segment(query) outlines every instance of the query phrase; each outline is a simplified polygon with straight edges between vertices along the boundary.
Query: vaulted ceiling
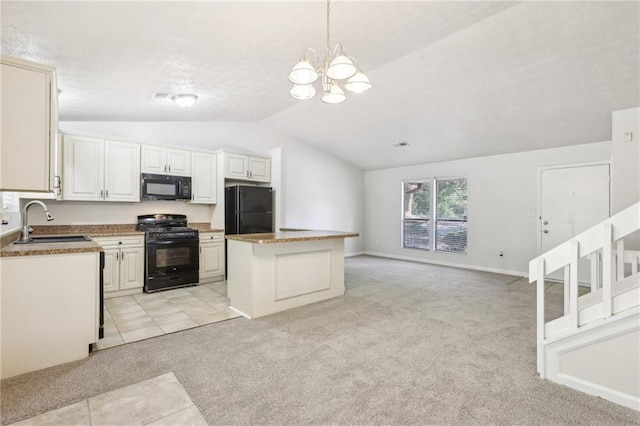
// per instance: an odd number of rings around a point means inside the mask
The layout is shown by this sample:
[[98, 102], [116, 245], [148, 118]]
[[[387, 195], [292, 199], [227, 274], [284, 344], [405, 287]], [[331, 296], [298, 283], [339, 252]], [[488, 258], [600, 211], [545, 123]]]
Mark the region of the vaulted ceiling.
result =
[[[326, 2], [300, 1], [109, 2], [5, 1], [1, 2], [2, 54], [54, 65], [58, 70], [60, 118], [65, 121], [251, 121], [289, 135], [366, 170], [608, 140], [611, 133], [611, 111], [640, 106], [640, 3], [636, 1], [579, 2], [331, 1], [331, 43], [341, 42], [348, 55], [355, 57], [375, 87], [338, 105], [325, 105], [318, 98], [298, 102], [289, 96], [288, 74], [306, 46], [323, 51], [326, 34]], [[151, 99], [153, 93], [196, 93], [200, 99], [191, 109], [181, 109], [168, 100]], [[402, 149], [393, 146], [402, 140], [410, 144]]]

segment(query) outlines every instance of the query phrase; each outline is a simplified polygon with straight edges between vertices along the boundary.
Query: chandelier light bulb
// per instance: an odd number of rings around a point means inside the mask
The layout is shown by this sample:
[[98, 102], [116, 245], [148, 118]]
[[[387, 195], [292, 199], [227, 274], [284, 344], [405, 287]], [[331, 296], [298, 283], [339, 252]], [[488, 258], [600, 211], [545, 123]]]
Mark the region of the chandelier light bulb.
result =
[[306, 84], [302, 85], [296, 84], [291, 88], [290, 92], [290, 96], [296, 99], [301, 100], [307, 100], [313, 98], [316, 94], [316, 89], [310, 84]]
[[356, 74], [357, 70], [355, 66], [351, 60], [347, 57], [343, 55], [339, 55], [334, 59], [331, 62], [329, 66], [326, 71], [328, 77], [334, 80], [343, 80], [351, 77]]
[[336, 104], [344, 102], [347, 98], [342, 89], [334, 82], [330, 86], [329, 88], [325, 89], [324, 94], [321, 100], [325, 103], [332, 104]]
[[313, 66], [304, 58], [296, 64], [292, 70], [289, 75], [289, 81], [295, 84], [300, 85], [305, 85], [310, 84], [316, 81], [318, 77], [318, 74]]
[[349, 79], [345, 85], [345, 88], [350, 91], [356, 93], [361, 93], [371, 88], [372, 85], [367, 77], [362, 72], [358, 72]]

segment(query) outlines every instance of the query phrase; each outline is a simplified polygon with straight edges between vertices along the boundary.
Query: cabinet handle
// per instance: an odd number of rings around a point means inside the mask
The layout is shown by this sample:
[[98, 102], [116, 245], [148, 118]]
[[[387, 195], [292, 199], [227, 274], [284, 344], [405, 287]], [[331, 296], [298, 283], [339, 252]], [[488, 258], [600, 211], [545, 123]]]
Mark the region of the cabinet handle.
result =
[[119, 259], [119, 252], [116, 252], [116, 261], [120, 260]]
[[55, 175], [54, 178], [54, 184], [55, 194], [57, 195], [61, 195], [61, 177], [57, 175]]
[[169, 173], [171, 173], [171, 165], [169, 165], [168, 168]]
[[105, 198], [108, 198], [109, 194], [108, 196], [108, 190], [105, 190]]
[[104, 190], [100, 190], [100, 197], [101, 199], [104, 198]]

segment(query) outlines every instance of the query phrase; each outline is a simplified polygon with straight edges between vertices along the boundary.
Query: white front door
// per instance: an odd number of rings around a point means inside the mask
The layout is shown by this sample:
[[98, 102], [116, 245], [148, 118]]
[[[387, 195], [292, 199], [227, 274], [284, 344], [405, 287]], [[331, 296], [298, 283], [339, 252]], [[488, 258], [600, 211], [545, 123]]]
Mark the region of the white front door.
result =
[[[540, 175], [540, 211], [539, 242], [540, 254], [544, 253], [604, 220], [610, 216], [610, 164], [593, 164], [541, 169]], [[586, 260], [582, 260], [580, 266], [579, 282], [588, 283], [590, 269]], [[562, 270], [550, 277], [562, 279]]]

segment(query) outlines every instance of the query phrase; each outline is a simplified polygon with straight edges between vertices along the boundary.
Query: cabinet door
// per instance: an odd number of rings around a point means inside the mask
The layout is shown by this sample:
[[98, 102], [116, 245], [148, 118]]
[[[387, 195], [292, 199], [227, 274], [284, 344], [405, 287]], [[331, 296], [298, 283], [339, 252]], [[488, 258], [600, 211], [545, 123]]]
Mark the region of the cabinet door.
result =
[[243, 179], [247, 179], [249, 175], [248, 172], [248, 157], [243, 155], [231, 154], [225, 154], [225, 177]]
[[105, 201], [121, 201], [136, 202], [140, 201], [140, 145], [135, 144], [111, 141], [105, 141]]
[[64, 140], [64, 169], [63, 200], [103, 201], [104, 192], [103, 171], [104, 159], [103, 161], [104, 141], [99, 139], [69, 135], [65, 135]]
[[104, 250], [105, 256], [105, 266], [103, 271], [104, 283], [104, 291], [106, 292], [119, 290], [119, 273], [120, 269], [119, 262], [119, 249], [110, 249]]
[[201, 280], [207, 278], [224, 274], [224, 243], [206, 243], [200, 245], [200, 271], [199, 275]]
[[249, 163], [250, 179], [255, 181], [268, 182], [270, 181], [271, 172], [270, 167], [270, 160], [268, 159], [252, 157], [248, 158]]
[[50, 178], [50, 158], [51, 152], [50, 125], [51, 91], [52, 78], [50, 74], [4, 63], [1, 66], [1, 117], [0, 172], [0, 190], [19, 191], [51, 191]]
[[192, 203], [215, 204], [217, 197], [217, 177], [216, 154], [192, 153]]
[[161, 148], [143, 145], [141, 148], [141, 173], [162, 174], [168, 174], [167, 157], [167, 151], [165, 148]]
[[170, 175], [185, 176], [191, 176], [191, 152], [187, 151], [170, 149], [167, 152], [167, 156], [168, 172]]
[[144, 268], [144, 248], [140, 247], [141, 248], [124, 248], [120, 250], [120, 290], [139, 288], [143, 287], [144, 283], [143, 266]]

